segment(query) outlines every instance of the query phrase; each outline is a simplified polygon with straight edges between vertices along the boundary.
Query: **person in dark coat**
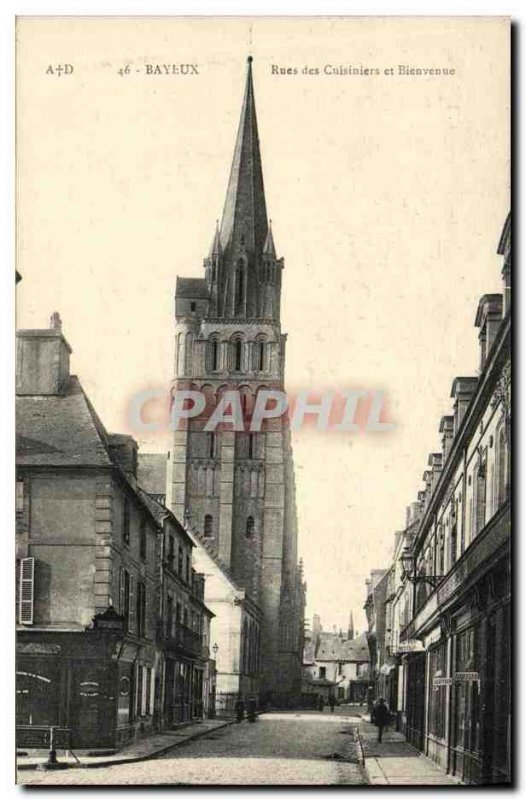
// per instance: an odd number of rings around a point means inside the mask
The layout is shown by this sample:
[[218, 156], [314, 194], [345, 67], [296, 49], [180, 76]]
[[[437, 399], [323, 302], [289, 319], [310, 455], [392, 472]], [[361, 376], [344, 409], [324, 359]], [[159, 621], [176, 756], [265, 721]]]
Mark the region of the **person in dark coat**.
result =
[[336, 703], [334, 696], [331, 694], [329, 697], [329, 704], [331, 712], [334, 712], [334, 708]]
[[324, 709], [324, 699], [322, 695], [319, 695], [318, 702], [318, 709], [319, 711], [323, 711]]
[[374, 721], [378, 729], [378, 742], [382, 743], [382, 736], [384, 728], [388, 726], [390, 719], [390, 714], [383, 698], [379, 698], [374, 707]]

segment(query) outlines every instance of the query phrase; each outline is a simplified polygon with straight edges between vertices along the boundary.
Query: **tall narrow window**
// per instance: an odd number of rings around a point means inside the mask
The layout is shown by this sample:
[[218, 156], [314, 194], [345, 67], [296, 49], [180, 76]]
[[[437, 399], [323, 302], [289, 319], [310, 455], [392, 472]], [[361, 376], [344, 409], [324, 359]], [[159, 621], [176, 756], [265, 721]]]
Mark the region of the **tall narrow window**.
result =
[[507, 459], [505, 431], [502, 429], [498, 437], [497, 454], [497, 507], [503, 504], [506, 498], [506, 463]]
[[239, 261], [237, 265], [236, 272], [236, 298], [235, 296], [236, 311], [242, 310], [243, 303], [244, 299], [244, 265], [242, 261]]
[[178, 553], [178, 573], [181, 575], [183, 571], [183, 550], [181, 546], [179, 546]]
[[142, 582], [138, 582], [137, 587], [136, 604], [137, 636], [144, 636], [146, 631], [146, 585]]
[[213, 520], [212, 515], [206, 514], [204, 518], [204, 536], [208, 538], [213, 536]]
[[255, 522], [253, 516], [248, 516], [246, 522], [246, 538], [252, 538], [254, 534], [255, 528]]
[[173, 599], [172, 595], [168, 595], [166, 603], [166, 636], [171, 637], [173, 633]]
[[209, 458], [216, 458], [216, 437], [215, 433], [211, 432], [209, 433], [208, 450], [209, 450], [208, 455]]
[[174, 536], [170, 535], [168, 538], [168, 544], [167, 559], [169, 567], [173, 569], [174, 564], [175, 550], [175, 545]]
[[130, 506], [129, 499], [125, 496], [123, 499], [122, 527], [122, 537], [125, 544], [130, 544]]
[[451, 532], [450, 557], [451, 566], [453, 566], [457, 559], [457, 524], [456, 519], [453, 523]]
[[16, 513], [19, 514], [23, 513], [24, 509], [24, 480], [16, 480]]
[[248, 437], [248, 458], [253, 460], [254, 456], [254, 434], [249, 432]]
[[147, 541], [146, 522], [144, 518], [141, 518], [140, 525], [140, 557], [144, 562], [147, 556]]
[[131, 585], [130, 573], [125, 569], [121, 569], [120, 596], [120, 609], [123, 620], [124, 631], [128, 631], [130, 626], [130, 607]]
[[486, 490], [487, 486], [486, 477], [486, 461], [484, 457], [480, 463], [476, 474], [475, 521], [475, 528], [472, 535], [476, 535], [485, 525], [486, 509]]
[[217, 371], [219, 366], [219, 343], [217, 339], [211, 339], [211, 367], [212, 371]]
[[19, 612], [19, 622], [24, 625], [29, 625], [33, 624], [34, 618], [34, 590], [35, 560], [32, 556], [20, 560], [20, 579]]
[[264, 371], [265, 367], [265, 342], [260, 340], [257, 344], [257, 367], [258, 371]]
[[235, 371], [241, 371], [242, 367], [242, 360], [243, 344], [241, 340], [237, 339], [234, 344], [234, 351]]

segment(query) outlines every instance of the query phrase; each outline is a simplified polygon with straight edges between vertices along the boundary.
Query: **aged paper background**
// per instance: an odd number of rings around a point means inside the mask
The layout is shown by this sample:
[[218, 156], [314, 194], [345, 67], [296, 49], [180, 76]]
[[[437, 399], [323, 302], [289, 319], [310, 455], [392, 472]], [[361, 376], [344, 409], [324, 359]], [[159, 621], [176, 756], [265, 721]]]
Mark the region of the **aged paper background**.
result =
[[[285, 257], [282, 326], [289, 333], [286, 372], [288, 389], [347, 388], [384, 389], [395, 431], [387, 434], [319, 433], [304, 429], [294, 436], [301, 552], [305, 560], [309, 617], [316, 610], [327, 624], [345, 625], [353, 607], [356, 627], [363, 631], [364, 580], [371, 568], [386, 565], [394, 531], [403, 525], [405, 506], [416, 497], [429, 452], [437, 449], [439, 416], [450, 411], [449, 391], [454, 376], [475, 374], [478, 363], [477, 335], [473, 324], [479, 296], [500, 290], [500, 262], [495, 250], [509, 206], [509, 20], [501, 18], [22, 18], [18, 19], [17, 63], [17, 220], [19, 287], [17, 325], [46, 328], [50, 314], [58, 309], [74, 352], [72, 364], [108, 430], [126, 431], [130, 396], [144, 388], [168, 386], [173, 374], [173, 294], [176, 274], [200, 276], [226, 190], [249, 52], [254, 56], [254, 77], [268, 210], [279, 255]], [[146, 64], [197, 64], [198, 75], [145, 75]], [[398, 65], [455, 70], [448, 76], [399, 76]], [[326, 65], [381, 70], [379, 75], [324, 74]], [[167, 440], [156, 437], [140, 441], [144, 451], [167, 449]], [[72, 64], [72, 75], [56, 74], [56, 65]], [[296, 69], [298, 74], [273, 74], [273, 69]], [[302, 74], [305, 66], [321, 74]], [[130, 75], [118, 74], [129, 63]]]

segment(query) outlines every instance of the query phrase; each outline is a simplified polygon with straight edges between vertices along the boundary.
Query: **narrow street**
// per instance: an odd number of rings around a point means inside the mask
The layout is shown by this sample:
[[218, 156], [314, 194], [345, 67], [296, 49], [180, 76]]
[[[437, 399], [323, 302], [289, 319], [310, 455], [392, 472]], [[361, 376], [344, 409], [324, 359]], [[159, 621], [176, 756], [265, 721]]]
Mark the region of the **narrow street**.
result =
[[184, 745], [174, 748], [160, 757], [141, 762], [98, 768], [76, 768], [53, 772], [19, 771], [18, 782], [28, 785], [124, 785], [128, 784], [159, 785], [187, 785], [191, 784], [212, 785], [230, 784], [247, 785], [276, 785], [280, 784], [303, 785], [362, 785], [367, 782], [359, 762], [356, 735], [358, 719], [342, 708], [333, 713], [309, 711], [265, 714], [254, 725], [247, 722], [232, 725]]

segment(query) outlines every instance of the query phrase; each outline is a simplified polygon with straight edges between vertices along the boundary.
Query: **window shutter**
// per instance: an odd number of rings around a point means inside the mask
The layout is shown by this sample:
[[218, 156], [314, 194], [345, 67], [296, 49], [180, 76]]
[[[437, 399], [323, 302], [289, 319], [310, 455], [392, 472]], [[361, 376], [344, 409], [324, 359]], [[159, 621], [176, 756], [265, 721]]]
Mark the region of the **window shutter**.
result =
[[35, 560], [32, 556], [21, 560], [20, 569], [20, 590], [19, 619], [21, 625], [33, 625], [34, 607], [34, 576]]
[[124, 571], [122, 567], [120, 567], [119, 574], [119, 608], [121, 616], [124, 615], [125, 606], [124, 597]]

